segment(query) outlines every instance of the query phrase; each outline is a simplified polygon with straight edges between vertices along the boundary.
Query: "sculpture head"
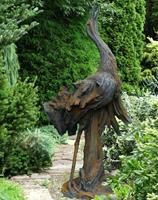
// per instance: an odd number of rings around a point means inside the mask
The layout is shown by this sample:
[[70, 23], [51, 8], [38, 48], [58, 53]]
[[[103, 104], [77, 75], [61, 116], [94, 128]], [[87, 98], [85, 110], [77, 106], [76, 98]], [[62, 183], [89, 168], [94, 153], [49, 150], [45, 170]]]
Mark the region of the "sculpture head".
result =
[[89, 20], [88, 20], [86, 25], [87, 29], [87, 32], [90, 37], [93, 37], [97, 32], [98, 34], [98, 18], [99, 10], [98, 6], [94, 6], [91, 11]]
[[[62, 135], [68, 131], [68, 134], [69, 136], [74, 135], [76, 134], [77, 126], [77, 124], [74, 125], [72, 122], [72, 119], [67, 125], [66, 121], [65, 121], [63, 116], [65, 115], [65, 111], [62, 109], [55, 109], [52, 103], [50, 102], [45, 102], [43, 105], [45, 113], [47, 114], [49, 120], [53, 123], [54, 127], [55, 127], [60, 135]], [[68, 116], [70, 114], [68, 111], [67, 115], [67, 117], [71, 119], [72, 118]]]
[[62, 110], [57, 110], [52, 107], [54, 106], [51, 106], [51, 102], [45, 102], [43, 105], [45, 113], [47, 114], [48, 118], [51, 122], [53, 122], [54, 127], [58, 130], [59, 134], [62, 135], [66, 132], [67, 127], [65, 123], [62, 119], [63, 114]]

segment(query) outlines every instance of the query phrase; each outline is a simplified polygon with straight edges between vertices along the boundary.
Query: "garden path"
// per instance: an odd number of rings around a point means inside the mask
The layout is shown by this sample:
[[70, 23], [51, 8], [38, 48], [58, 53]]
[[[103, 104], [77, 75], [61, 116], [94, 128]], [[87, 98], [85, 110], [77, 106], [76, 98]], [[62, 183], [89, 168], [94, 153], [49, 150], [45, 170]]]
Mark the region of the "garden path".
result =
[[[73, 135], [73, 137], [69, 137], [67, 144], [63, 144], [58, 146], [55, 153], [53, 157], [52, 167], [40, 173], [33, 173], [32, 175], [28, 176], [29, 175], [16, 176], [12, 177], [12, 180], [20, 184], [21, 185], [28, 200], [66, 200], [70, 199], [68, 198], [63, 197], [60, 191], [60, 189], [63, 183], [69, 179], [69, 176], [71, 168], [72, 158], [74, 146], [75, 138]], [[84, 140], [82, 137], [78, 155], [76, 168], [76, 172], [78, 172], [79, 168], [83, 167], [82, 166], [83, 154]]]

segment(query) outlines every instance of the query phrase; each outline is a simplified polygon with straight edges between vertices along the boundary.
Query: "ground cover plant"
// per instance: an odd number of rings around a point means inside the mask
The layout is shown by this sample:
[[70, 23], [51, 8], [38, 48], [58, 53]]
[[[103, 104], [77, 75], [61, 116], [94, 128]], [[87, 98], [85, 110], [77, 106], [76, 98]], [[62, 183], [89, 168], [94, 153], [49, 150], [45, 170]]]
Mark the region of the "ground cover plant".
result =
[[7, 180], [1, 178], [0, 181], [0, 200], [26, 200], [26, 197], [25, 199], [24, 194], [22, 190], [19, 185], [16, 184], [11, 181]]

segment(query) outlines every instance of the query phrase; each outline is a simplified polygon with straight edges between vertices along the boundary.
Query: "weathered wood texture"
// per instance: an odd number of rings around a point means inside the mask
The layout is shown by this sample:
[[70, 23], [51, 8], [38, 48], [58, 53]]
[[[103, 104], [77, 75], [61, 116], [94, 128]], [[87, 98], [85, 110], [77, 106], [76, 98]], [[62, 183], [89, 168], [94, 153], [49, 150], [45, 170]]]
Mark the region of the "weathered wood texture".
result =
[[117, 73], [117, 66], [115, 58], [113, 54], [109, 48], [100, 37], [98, 32], [97, 23], [98, 11], [95, 7], [92, 11], [91, 16], [87, 23], [87, 32], [92, 41], [95, 43], [100, 53], [100, 65], [96, 73], [96, 74], [74, 84], [74, 92], [69, 92], [65, 87], [61, 88], [57, 97], [44, 104], [44, 108], [49, 118], [60, 134], [64, 134], [67, 130], [70, 135], [76, 134], [77, 126], [79, 124], [79, 133], [84, 132], [85, 136], [84, 161], [83, 168], [81, 169], [79, 178], [72, 180], [76, 157], [79, 139], [75, 147], [74, 158], [70, 181], [64, 184], [62, 191], [70, 197], [79, 197], [77, 198], [85, 197], [92, 198], [94, 195], [98, 186], [101, 182], [104, 174], [103, 157], [101, 139], [101, 135], [105, 127], [113, 128], [117, 132], [119, 132], [119, 128], [116, 117], [120, 119], [127, 124], [130, 120], [122, 103], [120, 97], [120, 80]]

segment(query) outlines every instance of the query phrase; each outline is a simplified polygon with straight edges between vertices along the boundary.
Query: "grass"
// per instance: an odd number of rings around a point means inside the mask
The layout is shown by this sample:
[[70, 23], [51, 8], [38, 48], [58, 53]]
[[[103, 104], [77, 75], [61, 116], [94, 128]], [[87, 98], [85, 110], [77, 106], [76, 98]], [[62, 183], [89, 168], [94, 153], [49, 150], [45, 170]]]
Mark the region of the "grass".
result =
[[14, 183], [11, 181], [4, 179], [1, 178], [0, 181], [0, 200], [26, 200], [26, 197], [25, 199], [24, 194], [22, 190], [19, 185]]
[[[68, 135], [66, 134], [62, 135], [62, 136], [58, 134], [57, 130], [51, 125], [47, 125], [49, 126], [44, 126], [36, 128], [31, 129], [27, 131], [29, 138], [32, 138], [28, 140], [30, 146], [32, 141], [33, 141], [32, 136], [33, 138], [35, 137], [36, 142], [38, 141], [44, 151], [48, 153], [50, 157], [52, 157], [55, 151], [57, 145], [62, 144], [66, 144], [67, 138], [68, 140]], [[26, 142], [26, 137], [25, 140]], [[40, 148], [39, 151], [40, 153]]]
[[35, 128], [29, 131], [34, 132], [38, 132], [46, 136], [48, 136], [52, 139], [53, 143], [60, 144], [65, 144], [68, 138], [68, 136], [69, 135], [65, 134], [62, 136], [60, 136], [55, 128], [51, 125], [46, 125], [48, 126], [44, 126], [37, 128]]

